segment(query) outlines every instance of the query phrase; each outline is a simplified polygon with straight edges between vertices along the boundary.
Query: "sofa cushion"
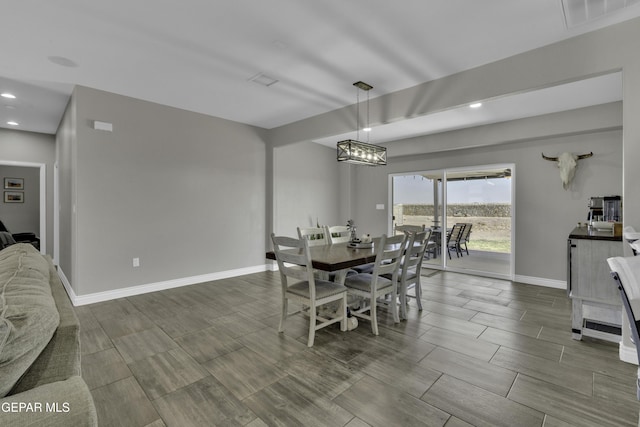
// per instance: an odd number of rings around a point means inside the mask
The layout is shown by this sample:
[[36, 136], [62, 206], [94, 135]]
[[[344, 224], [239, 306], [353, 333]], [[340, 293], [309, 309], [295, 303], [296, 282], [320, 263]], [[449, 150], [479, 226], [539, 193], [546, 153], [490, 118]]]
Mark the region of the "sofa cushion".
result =
[[60, 317], [60, 322], [51, 340], [35, 361], [10, 392], [11, 396], [41, 385], [64, 380], [75, 375], [81, 375], [79, 331], [79, 322], [67, 293], [49, 256], [45, 256], [49, 265], [51, 292]]
[[51, 291], [49, 282], [50, 276], [48, 261], [31, 244], [17, 244], [7, 247], [0, 252], [0, 397], [6, 396], [20, 378], [29, 368], [51, 339], [59, 323], [59, 315]]

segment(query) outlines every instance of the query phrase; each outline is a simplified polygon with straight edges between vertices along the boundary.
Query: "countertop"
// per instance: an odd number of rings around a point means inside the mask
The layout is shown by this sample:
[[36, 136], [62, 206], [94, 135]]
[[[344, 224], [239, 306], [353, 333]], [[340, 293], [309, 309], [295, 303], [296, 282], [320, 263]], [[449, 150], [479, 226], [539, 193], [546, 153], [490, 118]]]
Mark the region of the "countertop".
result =
[[569, 235], [569, 239], [582, 239], [595, 240], [618, 241], [622, 241], [622, 233], [615, 233], [615, 235], [613, 231], [598, 231], [594, 228], [590, 228], [586, 226], [580, 227], [575, 227]]

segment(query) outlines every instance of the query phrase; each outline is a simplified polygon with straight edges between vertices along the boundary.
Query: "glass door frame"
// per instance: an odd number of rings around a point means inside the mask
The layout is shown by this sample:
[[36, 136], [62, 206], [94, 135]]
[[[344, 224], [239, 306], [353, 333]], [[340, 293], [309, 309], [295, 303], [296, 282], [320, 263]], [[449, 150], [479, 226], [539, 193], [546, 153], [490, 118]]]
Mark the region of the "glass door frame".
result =
[[442, 251], [439, 264], [427, 264], [430, 268], [476, 275], [509, 280], [514, 280], [515, 276], [515, 257], [516, 237], [515, 233], [516, 227], [516, 175], [515, 164], [509, 163], [503, 163], [499, 164], [477, 165], [472, 166], [396, 173], [392, 173], [388, 175], [388, 205], [390, 208], [388, 211], [388, 224], [389, 234], [393, 234], [394, 230], [393, 211], [394, 202], [393, 185], [393, 177], [416, 175], [440, 175], [443, 183], [442, 188], [442, 200], [438, 200], [439, 204], [439, 209], [442, 213], [441, 226], [442, 231], [447, 229], [447, 222], [446, 213], [448, 204], [447, 189], [447, 175], [455, 173], [476, 171], [484, 169], [488, 169], [507, 168], [511, 170], [511, 228], [510, 232], [511, 246], [511, 250], [509, 256], [509, 274], [505, 274], [451, 267], [447, 265], [447, 257], [444, 251], [446, 247], [446, 233], [441, 233], [441, 245]]

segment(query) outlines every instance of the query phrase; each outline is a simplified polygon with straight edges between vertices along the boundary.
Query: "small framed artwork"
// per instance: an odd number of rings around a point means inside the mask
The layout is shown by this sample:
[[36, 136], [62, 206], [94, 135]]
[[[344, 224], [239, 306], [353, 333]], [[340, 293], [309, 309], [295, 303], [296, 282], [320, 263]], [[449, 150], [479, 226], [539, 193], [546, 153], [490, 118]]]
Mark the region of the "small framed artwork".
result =
[[10, 191], [5, 191], [4, 194], [4, 202], [7, 203], [24, 203], [24, 193], [22, 192]]
[[4, 189], [9, 190], [24, 190], [24, 178], [9, 178], [5, 177], [4, 180]]

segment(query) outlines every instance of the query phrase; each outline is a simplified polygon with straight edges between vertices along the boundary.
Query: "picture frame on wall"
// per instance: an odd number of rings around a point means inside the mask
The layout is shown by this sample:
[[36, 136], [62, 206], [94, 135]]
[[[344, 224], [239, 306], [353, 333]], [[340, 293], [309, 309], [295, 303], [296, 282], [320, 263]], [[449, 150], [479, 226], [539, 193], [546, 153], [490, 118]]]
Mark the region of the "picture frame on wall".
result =
[[13, 191], [5, 191], [4, 194], [4, 202], [7, 203], [24, 203], [24, 194], [23, 192]]
[[4, 189], [7, 190], [24, 190], [24, 178], [13, 178], [5, 177], [4, 180]]

